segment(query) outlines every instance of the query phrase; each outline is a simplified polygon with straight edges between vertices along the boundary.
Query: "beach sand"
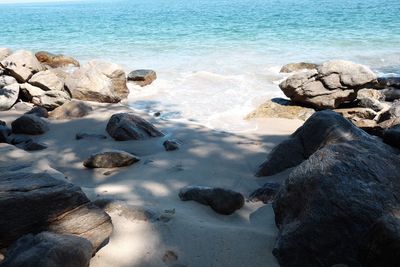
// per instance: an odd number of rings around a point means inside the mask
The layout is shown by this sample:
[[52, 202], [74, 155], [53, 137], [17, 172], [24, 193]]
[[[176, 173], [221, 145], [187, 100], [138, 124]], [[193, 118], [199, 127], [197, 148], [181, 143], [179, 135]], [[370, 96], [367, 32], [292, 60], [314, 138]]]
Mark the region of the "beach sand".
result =
[[[241, 134], [218, 132], [198, 125], [162, 120], [131, 110], [120, 104], [106, 104], [90, 103], [95, 108], [91, 114], [83, 118], [71, 120], [51, 120], [50, 131], [40, 136], [33, 136], [35, 140], [45, 144], [49, 147], [42, 151], [30, 153], [21, 153], [13, 159], [35, 161], [37, 166], [48, 165], [64, 174], [69, 181], [80, 186], [92, 200], [102, 196], [123, 200], [130, 205], [150, 210], [163, 219], [155, 221], [133, 219], [118, 211], [111, 212], [114, 230], [109, 243], [96, 254], [91, 262], [91, 267], [176, 266], [206, 267], [219, 266], [266, 266], [270, 267], [279, 266], [272, 253], [277, 231], [274, 221], [274, 215], [270, 204], [246, 202], [244, 207], [232, 215], [226, 216], [217, 214], [209, 207], [191, 201], [183, 203], [178, 196], [179, 189], [187, 185], [200, 185], [226, 188], [240, 192], [246, 197], [265, 182], [285, 178], [285, 173], [271, 178], [255, 178], [254, 174], [259, 164], [263, 162], [271, 149], [302, 125], [303, 121], [280, 119], [259, 119], [259, 128], [256, 132]], [[119, 112], [133, 112], [155, 124], [167, 136], [143, 141], [116, 142], [105, 131], [106, 125], [111, 115]], [[93, 153], [111, 149], [120, 149], [139, 156], [141, 161], [129, 167], [114, 169], [86, 169], [81, 163]], [[166, 152], [162, 144], [167, 139], [178, 139], [182, 145], [178, 151]], [[102, 134], [106, 135], [108, 139], [88, 139], [76, 140], [74, 135], [79, 132]], [[0, 118], [9, 124], [23, 112], [11, 110], [6, 112], [0, 112]], [[10, 160], [11, 154], [2, 154], [2, 159]]]

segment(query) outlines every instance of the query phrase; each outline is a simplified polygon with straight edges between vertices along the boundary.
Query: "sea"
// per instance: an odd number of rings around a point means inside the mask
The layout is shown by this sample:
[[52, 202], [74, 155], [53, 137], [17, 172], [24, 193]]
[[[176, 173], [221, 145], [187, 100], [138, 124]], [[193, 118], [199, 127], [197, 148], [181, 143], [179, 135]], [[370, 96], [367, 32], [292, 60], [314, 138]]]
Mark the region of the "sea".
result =
[[284, 96], [277, 85], [287, 76], [279, 73], [281, 66], [288, 63], [301, 61], [319, 63], [332, 59], [345, 59], [367, 65], [381, 75], [400, 75], [400, 0], [146, 0], [56, 1], [24, 3], [0, 0], [0, 47], [8, 47], [14, 50], [25, 49], [35, 52], [43, 50], [71, 56], [84, 63], [92, 59], [102, 59], [120, 64], [127, 72], [137, 69], [154, 69], [157, 73], [158, 79], [151, 85], [143, 88], [131, 84], [128, 104], [133, 108], [152, 114], [160, 111], [162, 119], [201, 124], [213, 129], [237, 133], [257, 130], [259, 124], [245, 121], [242, 117], [268, 98]]

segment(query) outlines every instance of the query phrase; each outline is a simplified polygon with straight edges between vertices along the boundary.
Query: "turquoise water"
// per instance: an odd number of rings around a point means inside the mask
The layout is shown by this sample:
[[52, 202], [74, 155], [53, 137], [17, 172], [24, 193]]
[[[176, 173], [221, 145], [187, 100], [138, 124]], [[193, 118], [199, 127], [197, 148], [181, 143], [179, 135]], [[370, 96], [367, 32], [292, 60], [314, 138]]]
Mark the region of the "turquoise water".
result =
[[[0, 4], [0, 45], [15, 49], [44, 50], [71, 55], [82, 61], [99, 58], [113, 61], [122, 65], [127, 71], [137, 68], [152, 68], [158, 72], [159, 80], [146, 90], [133, 87], [132, 105], [152, 111], [158, 109], [169, 109], [176, 118], [180, 116], [173, 106], [180, 110], [181, 116], [201, 121], [217, 113], [249, 108], [268, 95], [279, 94], [276, 84], [282, 78], [277, 72], [282, 64], [297, 61], [307, 61], [320, 62], [328, 59], [343, 58], [359, 62], [384, 72], [400, 72], [400, 0], [216, 0], [168, 0], [126, 1], [85, 1], [66, 3]], [[152, 99], [152, 105], [146, 104], [146, 99]], [[155, 97], [162, 93], [163, 99]]]

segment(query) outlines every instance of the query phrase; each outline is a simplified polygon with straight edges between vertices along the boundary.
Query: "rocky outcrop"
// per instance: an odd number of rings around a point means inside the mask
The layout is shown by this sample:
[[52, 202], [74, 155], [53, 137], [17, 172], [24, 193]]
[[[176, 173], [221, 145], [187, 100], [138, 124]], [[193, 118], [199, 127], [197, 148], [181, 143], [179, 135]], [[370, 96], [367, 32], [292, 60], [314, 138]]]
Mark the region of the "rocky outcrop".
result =
[[[276, 224], [279, 232], [273, 253], [282, 267], [301, 266], [332, 266], [336, 264], [344, 264], [348, 266], [365, 266], [367, 253], [369, 262], [378, 262], [379, 259], [392, 258], [392, 249], [385, 250], [376, 240], [376, 233], [374, 229], [386, 215], [393, 218], [393, 211], [400, 207], [400, 181], [397, 176], [400, 171], [400, 161], [399, 152], [365, 133], [333, 111], [322, 111], [315, 114], [287, 140], [274, 149], [267, 163], [264, 163], [264, 174], [272, 174], [290, 167], [295, 167], [284, 182], [274, 199], [273, 206]], [[400, 240], [393, 234], [394, 244], [399, 244]], [[296, 147], [298, 155], [294, 154], [292, 147]], [[364, 252], [372, 250], [378, 254]]]
[[38, 87], [45, 91], [49, 91], [53, 90], [56, 91], [60, 91], [64, 90], [64, 84], [63, 80], [56, 75], [56, 73], [51, 70], [45, 70], [47, 71], [42, 71], [35, 74], [29, 79], [29, 83], [34, 86]]
[[150, 85], [155, 79], [156, 81], [157, 76], [155, 71], [151, 70], [143, 69], [139, 69], [141, 70], [135, 70], [129, 73], [127, 79], [129, 81], [131, 81], [138, 85], [142, 86]]
[[151, 137], [159, 137], [164, 136], [157, 128], [147, 121], [133, 114], [125, 113], [119, 113], [112, 115], [107, 125], [106, 129], [109, 135], [118, 141], [134, 140], [138, 140], [147, 139]]
[[48, 131], [49, 129], [48, 122], [41, 118], [35, 115], [31, 114], [25, 114], [17, 119], [11, 123], [13, 133], [22, 134], [35, 135], [39, 135], [44, 133]]
[[0, 61], [0, 65], [4, 67], [6, 74], [14, 77], [19, 83], [23, 83], [29, 80], [32, 76], [34, 74], [40, 71], [44, 70], [44, 68], [41, 64], [31, 52], [23, 50], [19, 50]]
[[337, 108], [342, 104], [351, 102], [356, 99], [358, 90], [376, 82], [377, 76], [369, 69], [365, 66], [342, 60], [333, 60], [324, 63], [314, 70], [310, 70], [306, 72], [298, 73], [291, 76], [279, 85], [282, 91], [295, 103], [320, 109], [330, 109]]
[[0, 111], [8, 110], [15, 104], [18, 99], [19, 91], [19, 87], [18, 83], [14, 83], [9, 85], [4, 85], [2, 88], [0, 85]]
[[128, 96], [129, 92], [126, 83], [125, 73], [121, 67], [115, 64], [102, 61], [93, 60], [76, 70], [70, 75], [66, 79], [65, 83], [74, 98], [82, 100], [111, 103], [119, 102]]
[[140, 158], [124, 151], [116, 150], [108, 151], [94, 154], [84, 161], [83, 165], [88, 168], [108, 168], [123, 167], [128, 166], [140, 161]]
[[275, 98], [268, 100], [262, 104], [255, 110], [249, 114], [244, 118], [248, 120], [255, 118], [278, 118], [295, 119], [306, 120], [315, 112], [314, 109], [293, 105], [290, 101], [285, 99], [279, 98]]
[[92, 246], [88, 240], [76, 236], [68, 235], [61, 235], [48, 232], [43, 232], [36, 235], [31, 234], [23, 236], [14, 243], [8, 250], [4, 261], [0, 265], [3, 267], [16, 267], [31, 266], [52, 267], [56, 266], [61, 267], [85, 267], [89, 266], [90, 261], [92, 254]]
[[62, 55], [63, 54], [54, 54], [44, 51], [40, 51], [35, 54], [35, 55], [39, 62], [40, 62], [44, 65], [54, 68], [66, 67], [71, 65], [77, 67], [81, 66], [80, 65], [78, 61], [71, 57]]
[[55, 109], [50, 113], [50, 117], [54, 119], [67, 119], [80, 118], [88, 115], [93, 109], [92, 107], [85, 103], [86, 102], [76, 100], [72, 100]]
[[237, 210], [243, 207], [244, 203], [244, 199], [243, 195], [237, 192], [230, 190], [220, 188], [216, 188], [200, 186], [188, 186], [181, 189], [179, 193], [179, 196], [182, 201], [188, 201], [192, 200], [202, 204], [210, 206], [214, 211], [220, 214], [227, 215], [231, 215]]
[[283, 66], [282, 67], [280, 71], [282, 73], [288, 73], [295, 72], [303, 70], [310, 70], [315, 69], [319, 66], [318, 65], [313, 63], [300, 62], [298, 63], [290, 63]]

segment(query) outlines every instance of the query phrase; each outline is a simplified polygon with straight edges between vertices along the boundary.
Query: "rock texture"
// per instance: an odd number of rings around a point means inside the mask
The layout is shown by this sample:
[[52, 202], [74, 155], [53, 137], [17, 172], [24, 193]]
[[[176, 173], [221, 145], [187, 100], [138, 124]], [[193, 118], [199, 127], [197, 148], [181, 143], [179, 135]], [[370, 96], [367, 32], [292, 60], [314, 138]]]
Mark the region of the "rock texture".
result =
[[260, 188], [256, 190], [249, 196], [249, 200], [253, 202], [261, 201], [265, 204], [271, 204], [273, 200], [279, 189], [281, 185], [278, 183], [271, 182], [267, 182]]
[[32, 76], [34, 74], [40, 71], [44, 70], [44, 68], [32, 53], [28, 51], [23, 50], [19, 50], [0, 61], [0, 65], [4, 67], [6, 74], [14, 77], [18, 82], [23, 83], [29, 80]]
[[15, 104], [18, 99], [19, 91], [19, 87], [18, 83], [14, 83], [12, 84], [3, 86], [2, 88], [0, 85], [0, 111], [8, 110]]
[[243, 207], [244, 203], [244, 199], [243, 195], [237, 192], [230, 190], [219, 188], [215, 188], [200, 186], [187, 186], [189, 187], [182, 188], [179, 193], [179, 196], [182, 201], [188, 201], [192, 200], [202, 204], [210, 206], [214, 211], [220, 214], [227, 215], [233, 214], [237, 210]]
[[40, 51], [35, 54], [35, 55], [39, 62], [52, 68], [55, 68], [66, 67], [70, 65], [77, 67], [81, 66], [80, 65], [78, 61], [71, 57], [62, 55], [63, 54], [54, 54], [44, 51]]
[[32, 135], [39, 135], [44, 133], [48, 131], [49, 129], [47, 121], [46, 121], [39, 117], [35, 115], [31, 114], [25, 114], [17, 119], [11, 123], [13, 133], [27, 134]]
[[385, 98], [384, 94], [381, 92], [377, 90], [371, 89], [362, 89], [357, 92], [357, 99], [360, 103], [358, 105], [362, 107], [369, 108], [377, 112], [387, 108], [388, 105], [382, 102]]
[[369, 69], [365, 66], [342, 60], [334, 60], [323, 63], [316, 69], [294, 74], [280, 84], [281, 91], [294, 102], [299, 104], [313, 107], [317, 109], [330, 109], [337, 108], [342, 104], [354, 101], [356, 99], [358, 90], [376, 82], [377, 76]]
[[94, 154], [84, 161], [83, 165], [88, 168], [108, 168], [123, 167], [131, 165], [140, 160], [137, 156], [131, 154], [124, 151], [114, 150], [112, 151], [103, 152]]
[[86, 239], [71, 235], [61, 235], [48, 232], [43, 232], [36, 235], [29, 234], [22, 237], [15, 242], [8, 250], [4, 261], [0, 263], [0, 266], [5, 267], [23, 267], [27, 266], [48, 267], [88, 267], [89, 265], [92, 254], [92, 247], [90, 242]]
[[167, 140], [165, 141], [164, 141], [163, 145], [166, 151], [171, 151], [178, 150], [180, 146], [179, 142], [175, 140]]
[[102, 61], [93, 60], [76, 70], [66, 78], [65, 84], [72, 94], [73, 98], [99, 102], [116, 103], [127, 97], [129, 93], [126, 83], [125, 73], [121, 67], [115, 64]]
[[29, 79], [29, 83], [34, 86], [41, 88], [42, 90], [49, 91], [53, 90], [56, 91], [60, 91], [64, 90], [64, 84], [63, 80], [56, 75], [56, 73], [51, 70], [45, 70], [47, 71], [42, 71], [35, 74]]
[[152, 137], [159, 137], [164, 136], [157, 128], [147, 121], [133, 114], [124, 113], [113, 114], [109, 121], [106, 128], [107, 131], [111, 137], [118, 141], [135, 140], [139, 140], [146, 139]]
[[262, 118], [278, 118], [295, 119], [306, 120], [315, 112], [314, 109], [293, 105], [290, 101], [285, 99], [279, 98], [275, 98], [268, 100], [262, 104], [255, 110], [246, 116], [245, 119]]
[[384, 131], [383, 138], [384, 142], [392, 146], [396, 147], [400, 149], [400, 124], [398, 124]]
[[33, 97], [32, 99], [32, 103], [36, 105], [41, 106], [47, 109], [48, 110], [52, 110], [63, 105], [64, 104], [70, 101], [71, 97], [66, 92], [62, 91], [46, 91], [41, 94]]
[[55, 109], [51, 112], [50, 117], [54, 119], [67, 119], [80, 118], [88, 115], [93, 109], [92, 107], [85, 103], [86, 102], [76, 100], [72, 100]]
[[315, 69], [319, 66], [318, 65], [313, 63], [300, 62], [298, 63], [290, 63], [283, 66], [280, 71], [282, 73], [289, 73], [304, 70], [310, 70]]
[[131, 81], [143, 87], [143, 86], [150, 85], [155, 79], [156, 81], [157, 76], [155, 71], [151, 70], [143, 69], [139, 69], [141, 70], [135, 70], [129, 73], [127, 79], [129, 81]]

